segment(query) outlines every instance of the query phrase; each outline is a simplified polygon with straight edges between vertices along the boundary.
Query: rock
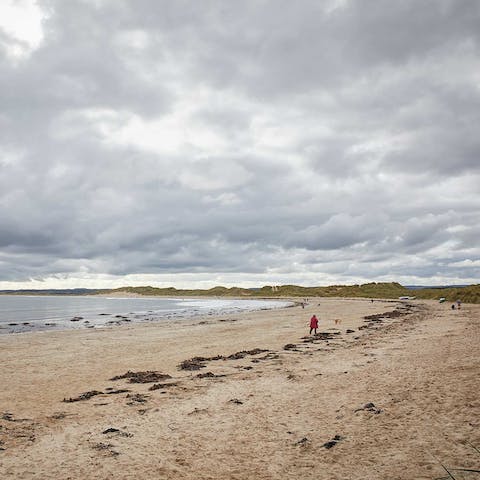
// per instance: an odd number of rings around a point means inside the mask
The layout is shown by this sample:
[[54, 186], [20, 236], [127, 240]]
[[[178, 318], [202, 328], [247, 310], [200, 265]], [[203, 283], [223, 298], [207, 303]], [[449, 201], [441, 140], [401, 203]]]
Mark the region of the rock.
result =
[[340, 441], [344, 439], [345, 438], [339, 435], [335, 435], [332, 440], [331, 440], [327, 442], [322, 445], [324, 448], [329, 449], [333, 447]]
[[303, 437], [303, 438], [296, 442], [295, 441], [295, 445], [306, 446], [309, 441], [310, 440], [306, 437]]
[[115, 428], [109, 428], [105, 430], [101, 433], [103, 434], [112, 433], [120, 432], [120, 430]]
[[120, 430], [116, 428], [110, 427], [102, 432], [102, 434], [107, 434], [114, 433], [120, 435], [118, 436], [127, 437], [132, 437], [133, 435], [133, 434], [126, 432]]
[[354, 412], [355, 413], [359, 411], [368, 411], [375, 414], [379, 414], [383, 411], [382, 410], [376, 407], [374, 403], [370, 402], [368, 402], [361, 407], [356, 409]]

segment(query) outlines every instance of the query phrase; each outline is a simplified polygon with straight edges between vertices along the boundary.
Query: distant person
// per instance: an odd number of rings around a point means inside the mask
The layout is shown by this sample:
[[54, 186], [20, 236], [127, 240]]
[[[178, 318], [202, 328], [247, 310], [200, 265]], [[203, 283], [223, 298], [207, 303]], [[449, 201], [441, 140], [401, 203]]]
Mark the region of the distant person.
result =
[[452, 304], [451, 307], [452, 310], [455, 310], [455, 304]]
[[461, 301], [459, 300], [456, 301], [457, 307], [459, 309], [461, 309]]
[[318, 321], [318, 320], [315, 314], [311, 317], [310, 324], [310, 333], [311, 335], [313, 330], [315, 335], [316, 333], [317, 335]]

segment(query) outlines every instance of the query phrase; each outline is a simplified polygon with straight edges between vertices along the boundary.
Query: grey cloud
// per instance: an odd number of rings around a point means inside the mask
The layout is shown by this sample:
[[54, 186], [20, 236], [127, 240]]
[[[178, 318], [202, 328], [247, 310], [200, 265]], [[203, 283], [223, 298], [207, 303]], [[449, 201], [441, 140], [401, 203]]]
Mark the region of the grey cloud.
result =
[[[478, 60], [480, 7], [473, 1], [348, 2], [329, 12], [328, 2], [233, 2], [103, 1], [99, 2], [43, 0], [40, 5], [51, 12], [44, 25], [45, 40], [29, 57], [15, 63], [0, 50], [0, 281], [26, 281], [31, 278], [93, 274], [237, 273], [257, 275], [275, 271], [284, 279], [328, 279], [475, 278], [477, 274], [480, 193], [477, 186], [480, 146], [476, 129], [479, 122]], [[167, 149], [171, 128], [180, 129], [179, 138]], [[12, 40], [0, 31], [0, 48]], [[146, 129], [151, 139], [141, 142]]]

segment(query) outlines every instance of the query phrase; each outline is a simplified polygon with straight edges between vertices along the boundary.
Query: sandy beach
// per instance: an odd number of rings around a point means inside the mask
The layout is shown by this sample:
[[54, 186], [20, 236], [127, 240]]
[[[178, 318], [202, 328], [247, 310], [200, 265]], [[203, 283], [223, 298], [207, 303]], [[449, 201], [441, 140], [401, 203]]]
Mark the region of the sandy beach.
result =
[[[405, 302], [358, 299], [314, 298], [306, 306], [217, 317], [202, 317], [180, 322], [128, 325], [107, 329], [4, 335], [0, 337], [1, 384], [0, 397], [0, 478], [21, 479], [403, 479], [480, 479], [480, 328], [480, 305], [463, 305], [461, 310], [451, 310], [449, 305], [426, 301]], [[319, 318], [319, 335], [309, 336], [308, 321], [314, 312]]]

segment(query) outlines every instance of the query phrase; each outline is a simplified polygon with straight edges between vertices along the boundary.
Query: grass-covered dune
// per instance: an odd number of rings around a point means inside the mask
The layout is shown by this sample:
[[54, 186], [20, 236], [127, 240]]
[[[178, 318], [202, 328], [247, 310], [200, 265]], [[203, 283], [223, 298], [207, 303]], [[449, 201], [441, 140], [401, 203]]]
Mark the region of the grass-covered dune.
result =
[[219, 286], [208, 289], [177, 289], [173, 287], [165, 288], [158, 288], [149, 286], [135, 287], [123, 287], [115, 289], [62, 289], [40, 290], [0, 290], [0, 295], [72, 295], [119, 294], [123, 292], [148, 296], [185, 296], [192, 297], [199, 296], [268, 298], [283, 297], [335, 297], [393, 299], [404, 296], [416, 297], [422, 299], [429, 299], [438, 300], [443, 297], [449, 302], [461, 301], [465, 303], [480, 303], [480, 284], [461, 287], [444, 287], [409, 289], [396, 282], [384, 283], [377, 283], [374, 282], [360, 285], [335, 285], [323, 287], [304, 287], [296, 285], [264, 286], [260, 288], [250, 289], [235, 287], [230, 288]]
[[303, 298], [316, 296], [321, 297], [348, 297], [371, 298], [397, 298], [403, 296], [413, 296], [424, 299], [439, 299], [443, 296], [448, 301], [460, 300], [465, 303], [480, 303], [480, 284], [463, 287], [448, 287], [411, 290], [395, 282], [387, 283], [377, 283], [373, 282], [360, 285], [336, 285], [324, 287], [305, 287], [294, 285], [266, 286], [256, 289], [247, 289], [235, 287], [229, 288], [219, 286], [204, 290], [196, 289], [190, 290], [171, 288], [159, 288], [147, 286], [143, 287], [126, 287], [100, 292], [105, 293], [125, 292], [146, 295], [171, 296], [200, 296], [257, 297], [299, 297]]
[[452, 302], [459, 300], [465, 303], [480, 303], [480, 283], [475, 285], [461, 287], [429, 288], [417, 290], [413, 293], [410, 291], [411, 296], [413, 294], [417, 296], [417, 298], [428, 299], [437, 299], [444, 297], [447, 301]]

